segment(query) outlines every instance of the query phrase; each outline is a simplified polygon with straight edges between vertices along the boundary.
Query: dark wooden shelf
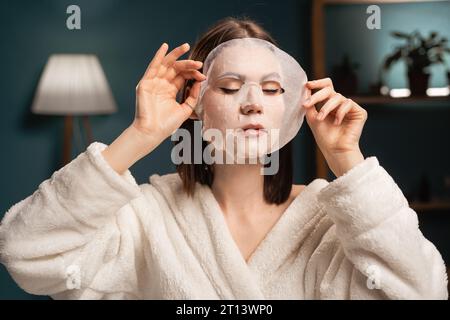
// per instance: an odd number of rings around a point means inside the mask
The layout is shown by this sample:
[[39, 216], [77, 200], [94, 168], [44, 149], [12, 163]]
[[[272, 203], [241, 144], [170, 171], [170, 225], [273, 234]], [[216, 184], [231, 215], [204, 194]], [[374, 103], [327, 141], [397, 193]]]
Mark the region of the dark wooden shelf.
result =
[[427, 105], [446, 106], [450, 106], [450, 96], [435, 97], [421, 96], [413, 96], [401, 98], [394, 98], [389, 96], [375, 95], [358, 95], [354, 96], [347, 96], [352, 100], [361, 105], [384, 105]]
[[410, 205], [410, 206], [413, 210], [418, 211], [422, 211], [441, 210], [446, 210], [450, 211], [450, 201], [441, 201], [421, 202], [414, 201], [408, 204]]

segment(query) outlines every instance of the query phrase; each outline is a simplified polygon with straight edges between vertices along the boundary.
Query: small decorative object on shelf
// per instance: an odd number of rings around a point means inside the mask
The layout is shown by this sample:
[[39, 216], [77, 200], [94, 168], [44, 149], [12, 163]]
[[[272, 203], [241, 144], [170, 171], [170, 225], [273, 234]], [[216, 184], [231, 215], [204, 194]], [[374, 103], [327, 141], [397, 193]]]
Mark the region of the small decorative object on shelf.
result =
[[[418, 96], [425, 96], [428, 85], [430, 74], [428, 69], [430, 65], [440, 63], [446, 64], [445, 60], [443, 56], [445, 52], [450, 53], [450, 49], [447, 45], [447, 39], [439, 36], [436, 31], [430, 32], [429, 37], [425, 39], [417, 30], [409, 34], [397, 31], [391, 32], [391, 35], [396, 38], [403, 39], [407, 41], [405, 45], [397, 47], [396, 50], [385, 58], [383, 66], [383, 71], [387, 71], [393, 63], [401, 59], [405, 60], [407, 64], [407, 74], [411, 95]], [[450, 72], [447, 66], [447, 73]]]
[[[405, 197], [407, 198], [409, 204], [412, 209], [419, 213], [432, 212], [443, 212], [450, 213], [450, 200], [448, 196], [449, 195], [439, 196], [432, 194], [430, 180], [424, 172], [421, 176], [417, 192], [413, 192], [405, 193]], [[447, 183], [450, 184], [449, 177], [444, 177], [444, 183], [447, 189]]]
[[369, 87], [369, 95], [372, 96], [379, 96], [380, 94], [384, 96], [385, 96], [389, 93], [389, 89], [385, 90], [383, 89], [386, 88], [383, 84], [382, 80], [379, 80], [375, 82], [370, 84]]
[[429, 180], [425, 174], [424, 173], [421, 177], [419, 186], [418, 199], [419, 201], [424, 202], [430, 202], [431, 198], [431, 193]]
[[359, 64], [350, 62], [349, 56], [346, 52], [343, 57], [340, 65], [334, 66], [332, 72], [332, 76], [334, 84], [336, 91], [341, 93], [345, 95], [349, 95], [356, 94], [358, 86], [358, 79], [357, 75], [355, 71], [359, 66]]
[[446, 200], [449, 200], [450, 202], [450, 175], [445, 175], [444, 178], [444, 182], [445, 196]]

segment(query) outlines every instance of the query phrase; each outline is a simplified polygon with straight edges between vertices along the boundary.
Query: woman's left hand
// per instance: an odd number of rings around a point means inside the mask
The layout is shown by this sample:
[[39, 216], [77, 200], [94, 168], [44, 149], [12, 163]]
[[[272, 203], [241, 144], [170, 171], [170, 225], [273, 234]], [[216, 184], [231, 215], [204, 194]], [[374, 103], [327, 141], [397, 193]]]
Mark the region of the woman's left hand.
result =
[[[311, 96], [310, 90], [306, 90], [308, 99], [303, 104], [306, 109], [306, 120], [312, 131], [315, 139], [330, 168], [337, 178], [365, 159], [359, 148], [359, 141], [364, 124], [368, 116], [367, 111], [353, 101], [334, 91], [334, 87], [330, 78], [325, 78], [313, 81], [308, 81], [305, 85], [307, 89], [320, 89]], [[314, 105], [323, 101], [325, 103], [318, 113]]]

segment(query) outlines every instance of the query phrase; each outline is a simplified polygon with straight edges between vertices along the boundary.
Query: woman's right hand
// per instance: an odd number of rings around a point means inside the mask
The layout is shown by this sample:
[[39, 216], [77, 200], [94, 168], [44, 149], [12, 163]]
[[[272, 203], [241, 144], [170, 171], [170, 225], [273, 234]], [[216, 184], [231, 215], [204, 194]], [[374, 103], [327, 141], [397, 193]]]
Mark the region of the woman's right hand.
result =
[[[167, 55], [168, 46], [165, 42], [159, 49], [150, 63], [143, 77], [136, 87], [136, 101], [135, 118], [130, 126], [102, 152], [103, 157], [116, 172], [122, 174], [137, 161], [148, 154], [177, 129], [193, 112], [191, 107], [195, 107], [199, 94], [201, 81], [207, 78], [196, 69], [202, 68], [202, 62], [190, 60], [176, 60], [190, 49], [187, 43], [174, 49]], [[176, 95], [187, 79], [195, 79], [189, 95], [183, 103], [179, 104], [176, 100]]]
[[[148, 67], [143, 77], [138, 84], [136, 88], [136, 107], [135, 118], [132, 125], [143, 134], [147, 134], [153, 137], [156, 135], [164, 139], [171, 135], [192, 113], [192, 107], [195, 107], [199, 94], [201, 81], [207, 79], [204, 75], [198, 71], [202, 66], [202, 62], [191, 60], [176, 60], [189, 50], [189, 45], [186, 43], [176, 48], [166, 55], [168, 48], [168, 44], [164, 43], [157, 52]], [[179, 104], [176, 100], [176, 96], [188, 78], [197, 80], [192, 87], [189, 95], [183, 103]]]

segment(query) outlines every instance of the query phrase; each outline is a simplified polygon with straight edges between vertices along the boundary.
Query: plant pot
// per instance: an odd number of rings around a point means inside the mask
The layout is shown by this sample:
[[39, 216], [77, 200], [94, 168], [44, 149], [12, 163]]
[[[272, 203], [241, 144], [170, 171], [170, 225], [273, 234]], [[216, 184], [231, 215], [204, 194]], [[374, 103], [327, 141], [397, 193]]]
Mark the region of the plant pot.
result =
[[411, 92], [411, 95], [416, 96], [425, 96], [426, 94], [426, 90], [428, 89], [428, 85], [430, 76], [431, 75], [427, 73], [408, 70], [408, 76], [409, 88]]
[[339, 92], [344, 95], [354, 95], [357, 93], [358, 85], [358, 79], [357, 75], [353, 72], [349, 71], [351, 72], [339, 72], [333, 73], [333, 78], [334, 86], [336, 91]]

